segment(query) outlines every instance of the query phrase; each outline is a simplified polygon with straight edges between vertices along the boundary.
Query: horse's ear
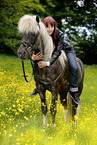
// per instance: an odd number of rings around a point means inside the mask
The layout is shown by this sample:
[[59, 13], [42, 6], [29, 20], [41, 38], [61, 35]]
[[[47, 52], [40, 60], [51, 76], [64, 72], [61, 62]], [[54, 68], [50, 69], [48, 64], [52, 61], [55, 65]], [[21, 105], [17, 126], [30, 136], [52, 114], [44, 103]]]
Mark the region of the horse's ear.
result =
[[36, 19], [37, 23], [41, 22], [40, 21], [40, 18], [37, 14]]

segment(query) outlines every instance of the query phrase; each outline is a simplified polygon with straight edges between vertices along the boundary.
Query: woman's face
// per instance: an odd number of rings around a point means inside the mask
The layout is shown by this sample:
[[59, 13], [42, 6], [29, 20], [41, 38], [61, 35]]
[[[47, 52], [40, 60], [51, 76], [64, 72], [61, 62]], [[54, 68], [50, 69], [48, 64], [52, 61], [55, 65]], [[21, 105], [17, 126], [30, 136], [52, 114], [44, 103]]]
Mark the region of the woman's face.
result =
[[53, 26], [50, 24], [49, 23], [47, 27], [46, 25], [47, 32], [48, 30], [49, 35], [53, 35], [52, 34], [54, 30], [54, 26]]

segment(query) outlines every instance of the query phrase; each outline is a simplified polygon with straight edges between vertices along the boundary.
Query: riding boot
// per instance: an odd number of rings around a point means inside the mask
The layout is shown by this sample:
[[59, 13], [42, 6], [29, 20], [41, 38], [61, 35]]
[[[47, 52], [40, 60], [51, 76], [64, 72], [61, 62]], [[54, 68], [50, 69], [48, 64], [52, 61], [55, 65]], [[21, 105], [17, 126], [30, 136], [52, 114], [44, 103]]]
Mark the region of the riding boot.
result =
[[32, 94], [29, 95], [29, 98], [31, 96], [32, 97], [38, 94], [37, 88], [35, 88]]
[[75, 103], [80, 105], [81, 103], [80, 99], [77, 92], [70, 92], [70, 95], [73, 100]]

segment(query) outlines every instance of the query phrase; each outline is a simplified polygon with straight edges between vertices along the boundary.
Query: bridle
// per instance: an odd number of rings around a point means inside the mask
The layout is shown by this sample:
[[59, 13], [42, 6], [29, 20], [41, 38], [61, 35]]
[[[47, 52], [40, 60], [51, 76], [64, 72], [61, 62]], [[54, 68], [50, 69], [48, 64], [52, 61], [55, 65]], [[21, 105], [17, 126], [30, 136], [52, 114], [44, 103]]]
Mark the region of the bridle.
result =
[[[33, 68], [33, 63], [31, 58], [33, 54], [33, 51], [36, 45], [39, 34], [39, 31], [38, 31], [36, 36], [35, 37], [34, 41], [31, 43], [31, 44], [26, 41], [21, 41], [21, 45], [22, 43], [30, 57], [30, 60], [32, 68]], [[30, 82], [32, 79], [32, 75], [31, 78], [29, 81], [27, 79], [28, 75], [26, 75], [25, 70], [24, 64], [24, 60], [21, 60], [22, 62], [23, 75], [22, 75], [24, 78], [26, 82]], [[40, 31], [40, 26], [38, 23], [39, 29]], [[27, 45], [28, 45], [28, 46], [27, 47]], [[28, 50], [28, 48], [29, 48], [29, 49]]]
[[[37, 32], [37, 35], [35, 37], [34, 41], [31, 44], [28, 42], [27, 41], [21, 41], [21, 44], [23, 44], [23, 45], [25, 48], [28, 54], [29, 54], [30, 58], [32, 57], [33, 54], [33, 51], [36, 45], [36, 43], [39, 35], [39, 31]], [[28, 52], [28, 48], [30, 48]], [[28, 44], [26, 45], [26, 44]], [[27, 46], [27, 45], [29, 45]], [[29, 46], [29, 47], [28, 47]]]

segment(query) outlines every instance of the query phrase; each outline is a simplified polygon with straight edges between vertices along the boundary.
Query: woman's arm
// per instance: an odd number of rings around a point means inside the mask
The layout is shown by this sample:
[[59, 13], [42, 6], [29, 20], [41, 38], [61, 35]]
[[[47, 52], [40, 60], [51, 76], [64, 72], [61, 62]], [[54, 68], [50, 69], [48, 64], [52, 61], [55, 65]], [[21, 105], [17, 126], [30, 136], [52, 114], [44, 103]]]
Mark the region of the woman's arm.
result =
[[39, 67], [42, 68], [48, 66], [50, 66], [50, 61], [45, 61], [47, 62], [43, 61], [39, 61], [38, 64]]
[[42, 55], [43, 57], [42, 53], [38, 52], [40, 53], [35, 54], [35, 51], [33, 51], [32, 59], [33, 61], [42, 59]]
[[52, 54], [50, 61], [44, 62], [46, 61], [39, 61], [38, 64], [40, 68], [42, 68], [50, 65], [54, 63], [61, 54], [61, 50], [63, 49], [64, 39], [64, 37], [63, 32], [58, 29], [57, 29], [56, 33], [57, 31], [57, 37], [58, 43], [57, 41], [57, 46], [55, 46], [55, 48]]

